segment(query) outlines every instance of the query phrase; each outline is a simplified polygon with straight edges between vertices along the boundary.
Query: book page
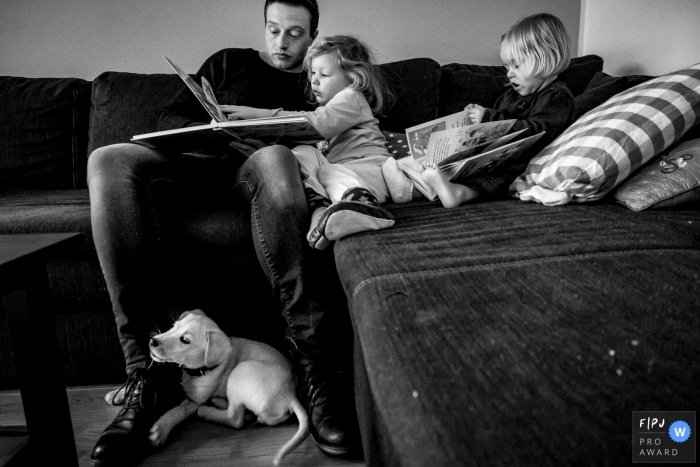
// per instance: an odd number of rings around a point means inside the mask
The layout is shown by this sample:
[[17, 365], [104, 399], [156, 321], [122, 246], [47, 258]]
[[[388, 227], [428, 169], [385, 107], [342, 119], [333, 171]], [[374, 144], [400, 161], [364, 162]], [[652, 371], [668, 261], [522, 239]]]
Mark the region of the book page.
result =
[[202, 84], [207, 88], [206, 93], [203, 88], [186, 73], [165, 56], [163, 58], [165, 59], [181, 78], [213, 119], [218, 122], [223, 122], [228, 120], [225, 114], [220, 109], [216, 100], [211, 86], [205, 78], [202, 78]]
[[470, 157], [481, 151], [495, 141], [507, 134], [516, 120], [505, 120], [507, 121], [488, 122], [436, 132], [431, 135], [428, 144], [426, 157], [428, 161], [441, 165]]
[[545, 132], [542, 132], [520, 140], [514, 141], [497, 148], [445, 166], [441, 168], [448, 176], [451, 180], [475, 175], [476, 174], [490, 171], [502, 164], [507, 160], [517, 157], [531, 147]]
[[414, 182], [414, 187], [430, 200], [436, 199], [437, 193], [423, 181], [419, 167], [418, 169], [420, 163], [411, 156], [407, 156], [397, 160], [398, 167]]
[[466, 111], [462, 111], [406, 129], [407, 140], [409, 145], [409, 151], [414, 158], [418, 159], [427, 155], [427, 145], [432, 133], [443, 130], [465, 126], [468, 124], [468, 116]]

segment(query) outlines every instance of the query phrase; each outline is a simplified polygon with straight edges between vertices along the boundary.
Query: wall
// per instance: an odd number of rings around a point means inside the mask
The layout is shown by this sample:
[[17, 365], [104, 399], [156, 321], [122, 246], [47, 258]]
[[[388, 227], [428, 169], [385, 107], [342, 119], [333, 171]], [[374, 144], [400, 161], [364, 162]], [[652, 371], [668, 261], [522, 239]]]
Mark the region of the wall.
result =
[[579, 43], [579, 55], [594, 53], [603, 57], [605, 61], [604, 71], [614, 76], [633, 74], [660, 75], [700, 62], [700, 0], [582, 0], [581, 21]]
[[[148, 73], [169, 73], [170, 69], [161, 56], [166, 55], [189, 72], [194, 72], [209, 54], [226, 47], [249, 47], [260, 49], [264, 47], [263, 34], [262, 0], [0, 0], [0, 74], [33, 77], [61, 77], [70, 76], [92, 79], [103, 71], [109, 70]], [[571, 34], [573, 50], [578, 48], [580, 0], [319, 0], [321, 11], [320, 35], [348, 33], [356, 34], [373, 46], [380, 63], [422, 56], [432, 57], [442, 64], [454, 62], [499, 65], [498, 45], [501, 34], [520, 17], [537, 12], [548, 11], [560, 17]]]

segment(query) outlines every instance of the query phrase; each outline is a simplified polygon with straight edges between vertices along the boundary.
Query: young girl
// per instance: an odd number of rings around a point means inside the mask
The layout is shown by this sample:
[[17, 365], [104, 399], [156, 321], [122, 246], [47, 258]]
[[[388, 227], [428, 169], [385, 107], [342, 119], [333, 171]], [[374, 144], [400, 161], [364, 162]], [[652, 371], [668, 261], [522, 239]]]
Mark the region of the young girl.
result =
[[[507, 71], [510, 87], [496, 102], [493, 109], [488, 109], [476, 104], [466, 106], [471, 124], [510, 119], [517, 119], [511, 132], [527, 129], [523, 137], [546, 132], [521, 160], [529, 159], [551, 142], [571, 123], [573, 112], [573, 96], [567, 87], [557, 76], [570, 65], [570, 39], [562, 23], [557, 17], [546, 13], [525, 17], [512, 26], [501, 38], [500, 57]], [[436, 191], [444, 207], [454, 207], [478, 197], [480, 187], [483, 194], [493, 193], [495, 186], [507, 186], [524, 168], [516, 161], [504, 170], [468, 181], [469, 185], [454, 183], [434, 164], [427, 164], [422, 174], [423, 180]]]
[[[225, 111], [230, 112], [229, 119], [256, 118], [304, 113], [327, 140], [315, 147], [306, 145], [292, 149], [301, 167], [303, 181], [312, 214], [311, 226], [306, 238], [314, 249], [323, 249], [332, 241], [357, 232], [387, 228], [394, 224], [393, 215], [379, 206], [389, 198], [389, 189], [383, 175], [382, 166], [390, 157], [373, 112], [380, 112], [391, 95], [383, 83], [367, 47], [353, 36], [332, 36], [313, 44], [308, 51], [303, 64], [309, 78], [309, 98], [320, 105], [314, 112], [293, 112], [281, 110], [268, 110], [226, 105]], [[399, 192], [407, 182], [402, 177], [393, 180], [400, 185], [392, 189]]]

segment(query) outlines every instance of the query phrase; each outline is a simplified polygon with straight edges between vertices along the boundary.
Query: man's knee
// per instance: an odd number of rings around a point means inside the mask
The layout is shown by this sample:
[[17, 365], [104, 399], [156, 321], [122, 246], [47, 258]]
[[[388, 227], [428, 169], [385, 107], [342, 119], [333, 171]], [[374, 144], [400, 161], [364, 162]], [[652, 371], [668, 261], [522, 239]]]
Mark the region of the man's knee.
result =
[[250, 190], [259, 194], [263, 191], [269, 202], [278, 205], [291, 205], [305, 202], [304, 191], [301, 179], [301, 171], [292, 151], [286, 147], [277, 145], [263, 148], [254, 153], [241, 168], [241, 178], [247, 183]]
[[130, 179], [136, 174], [163, 160], [163, 156], [158, 152], [147, 147], [128, 143], [122, 143], [105, 146], [97, 149], [92, 152], [88, 159], [87, 169], [88, 185], [93, 181], [106, 177], [118, 179]]
[[249, 157], [248, 163], [264, 173], [281, 169], [288, 170], [291, 168], [298, 172], [296, 160], [291, 150], [285, 146], [277, 145], [261, 148]]

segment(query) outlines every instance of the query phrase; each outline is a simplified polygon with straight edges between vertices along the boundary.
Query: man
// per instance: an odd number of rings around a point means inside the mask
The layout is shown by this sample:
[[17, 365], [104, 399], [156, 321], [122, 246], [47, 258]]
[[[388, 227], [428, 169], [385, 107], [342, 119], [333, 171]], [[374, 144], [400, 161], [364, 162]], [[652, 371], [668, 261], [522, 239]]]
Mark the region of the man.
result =
[[[160, 251], [160, 229], [151, 192], [151, 181], [168, 180], [209, 197], [240, 196], [251, 205], [253, 237], [257, 255], [281, 306], [286, 323], [290, 358], [299, 374], [299, 396], [310, 416], [312, 436], [322, 450], [330, 455], [344, 455], [354, 450], [359, 441], [351, 392], [331, 376], [317, 330], [324, 311], [315, 282], [310, 279], [309, 256], [314, 253], [304, 241], [308, 223], [308, 209], [296, 160], [289, 149], [281, 146], [267, 146], [256, 140], [231, 144], [240, 154], [231, 157], [207, 158], [161, 152], [141, 145], [119, 144], [98, 149], [89, 157], [88, 170], [93, 232], [97, 252], [111, 298], [128, 373], [123, 408], [97, 441], [91, 457], [95, 465], [123, 465], [136, 460], [147, 452], [149, 431], [155, 419], [182, 399], [181, 389], [166, 366], [152, 365], [148, 347], [149, 335], [158, 326], [169, 328], [157, 272], [163, 264]], [[221, 104], [301, 110], [308, 108], [303, 91], [302, 59], [316, 36], [319, 15], [316, 0], [266, 0], [264, 11], [266, 47], [265, 53], [247, 49], [225, 49], [213, 55], [200, 68], [196, 78], [207, 77]], [[210, 121], [208, 115], [188, 89], [183, 89], [159, 115], [158, 130], [188, 126]]]

